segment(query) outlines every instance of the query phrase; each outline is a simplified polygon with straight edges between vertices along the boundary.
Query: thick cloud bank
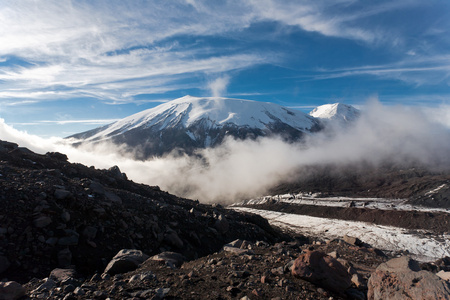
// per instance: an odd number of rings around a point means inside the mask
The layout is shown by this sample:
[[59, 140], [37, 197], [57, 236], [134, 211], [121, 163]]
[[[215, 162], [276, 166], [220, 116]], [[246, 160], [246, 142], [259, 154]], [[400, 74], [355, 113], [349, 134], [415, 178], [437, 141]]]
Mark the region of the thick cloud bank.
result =
[[345, 128], [337, 127], [309, 137], [301, 144], [287, 144], [280, 139], [270, 138], [243, 141], [228, 139], [220, 147], [200, 150], [197, 156], [171, 155], [146, 161], [133, 160], [131, 153], [126, 155], [122, 147], [107, 144], [74, 148], [61, 139], [43, 139], [15, 129], [0, 121], [0, 139], [15, 142], [38, 153], [57, 151], [67, 154], [71, 162], [78, 162], [100, 168], [108, 168], [117, 164], [132, 180], [152, 185], [158, 185], [163, 189], [175, 194], [207, 202], [215, 201], [232, 202], [244, 197], [259, 195], [264, 193], [266, 189], [283, 180], [287, 180], [302, 166], [357, 163], [362, 161], [376, 165], [387, 160], [395, 163], [416, 162], [433, 168], [450, 169], [450, 128], [442, 116], [446, 116], [450, 110], [449, 106], [424, 110], [408, 107], [386, 107], [376, 102], [368, 103], [361, 118], [354, 124]]

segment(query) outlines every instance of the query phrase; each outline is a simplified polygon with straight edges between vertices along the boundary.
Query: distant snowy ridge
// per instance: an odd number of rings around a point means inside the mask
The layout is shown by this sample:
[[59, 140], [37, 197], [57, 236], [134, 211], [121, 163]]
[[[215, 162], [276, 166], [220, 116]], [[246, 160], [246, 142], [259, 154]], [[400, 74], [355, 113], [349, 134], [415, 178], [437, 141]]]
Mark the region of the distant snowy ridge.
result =
[[354, 121], [360, 117], [360, 111], [352, 106], [340, 103], [335, 103], [333, 104], [327, 104], [317, 107], [308, 114], [313, 117], [324, 120], [344, 122], [350, 122]]
[[[122, 134], [127, 131], [138, 128], [149, 128], [154, 126], [156, 129], [161, 131], [170, 128], [187, 128], [201, 121], [203, 126], [207, 128], [217, 128], [229, 124], [239, 127], [247, 127], [261, 129], [266, 129], [271, 123], [280, 122], [302, 131], [310, 131], [316, 124], [315, 120], [302, 112], [288, 109], [272, 103], [261, 102], [246, 100], [211, 97], [200, 98], [190, 96], [187, 96], [165, 103], [154, 108], [143, 111], [130, 116], [104, 127], [104, 129], [90, 136], [86, 140], [95, 140]], [[186, 133], [193, 138], [192, 132]]]
[[90, 142], [109, 141], [143, 149], [144, 157], [164, 154], [178, 148], [189, 153], [199, 148], [212, 147], [218, 145], [228, 136], [240, 139], [254, 139], [260, 136], [279, 136], [288, 141], [298, 141], [304, 136], [321, 129], [322, 125], [319, 120], [303, 112], [283, 107], [273, 103], [215, 97], [198, 97], [186, 96], [135, 114], [108, 125], [71, 136], [83, 143]]

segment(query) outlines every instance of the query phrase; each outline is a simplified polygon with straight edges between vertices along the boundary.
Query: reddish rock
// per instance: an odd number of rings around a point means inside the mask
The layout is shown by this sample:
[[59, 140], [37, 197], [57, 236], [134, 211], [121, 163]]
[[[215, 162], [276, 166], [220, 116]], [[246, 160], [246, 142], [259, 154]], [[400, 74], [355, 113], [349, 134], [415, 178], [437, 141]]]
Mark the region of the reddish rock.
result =
[[334, 292], [338, 293], [342, 293], [351, 286], [351, 276], [343, 265], [335, 259], [319, 251], [309, 251], [299, 256], [295, 261], [292, 270], [292, 274], [295, 276], [321, 286]]
[[376, 270], [371, 275], [368, 282], [368, 300], [375, 300], [381, 299], [402, 300], [407, 299], [416, 300], [450, 299], [450, 286], [448, 283], [429, 271], [420, 270], [418, 263], [407, 257], [401, 257], [390, 260], [378, 266]]

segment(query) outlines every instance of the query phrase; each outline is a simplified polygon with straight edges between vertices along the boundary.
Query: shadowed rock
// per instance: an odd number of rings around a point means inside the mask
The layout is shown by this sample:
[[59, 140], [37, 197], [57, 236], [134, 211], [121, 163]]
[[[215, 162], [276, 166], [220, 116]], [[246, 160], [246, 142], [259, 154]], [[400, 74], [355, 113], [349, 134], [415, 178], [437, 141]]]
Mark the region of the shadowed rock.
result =
[[25, 288], [20, 284], [14, 281], [10, 281], [8, 282], [0, 282], [0, 299], [11, 300], [19, 299], [25, 295]]
[[150, 257], [142, 252], [143, 251], [132, 249], [123, 249], [118, 252], [108, 264], [104, 272], [113, 275], [128, 272], [134, 270], [142, 263]]

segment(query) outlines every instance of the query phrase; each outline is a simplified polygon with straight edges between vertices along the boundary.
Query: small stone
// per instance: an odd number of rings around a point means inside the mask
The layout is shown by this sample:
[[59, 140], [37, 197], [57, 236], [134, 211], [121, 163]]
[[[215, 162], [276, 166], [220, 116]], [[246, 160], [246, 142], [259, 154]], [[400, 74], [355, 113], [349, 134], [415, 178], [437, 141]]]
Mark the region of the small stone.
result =
[[333, 251], [333, 252], [328, 253], [328, 255], [336, 259], [339, 258], [339, 253], [338, 255], [337, 251]]
[[352, 283], [354, 283], [356, 287], [360, 287], [364, 285], [362, 276], [361, 275], [356, 273], [357, 274], [353, 274], [351, 279]]
[[439, 271], [436, 275], [442, 279], [448, 281], [450, 281], [450, 272], [447, 271], [447, 272], [443, 270]]
[[105, 190], [103, 186], [99, 183], [94, 181], [92, 181], [89, 187], [89, 188], [94, 191], [93, 192], [98, 194], [103, 195], [105, 194]]
[[132, 249], [123, 249], [118, 252], [108, 264], [104, 272], [113, 275], [123, 273], [134, 270], [142, 263], [150, 257], [142, 252], [143, 251]]
[[63, 200], [67, 198], [71, 195], [71, 192], [68, 191], [64, 189], [57, 189], [54, 193], [55, 198], [58, 200]]
[[236, 296], [241, 290], [238, 288], [234, 286], [228, 286], [226, 289], [226, 291], [232, 294], [232, 296]]
[[90, 282], [96, 282], [101, 280], [101, 275], [97, 273], [96, 273], [91, 277]]
[[215, 229], [219, 232], [223, 234], [225, 234], [229, 229], [229, 223], [223, 215], [220, 215], [216, 221], [214, 225]]
[[241, 249], [236, 247], [224, 246], [223, 249], [224, 251], [229, 252], [236, 254], [250, 254], [252, 253], [251, 250]]
[[62, 299], [65, 300], [76, 300], [76, 297], [70, 292]]
[[86, 237], [87, 240], [91, 240], [95, 239], [97, 232], [97, 228], [96, 228], [92, 226], [86, 226], [84, 230], [83, 231], [83, 236]]
[[73, 269], [63, 269], [57, 268], [52, 270], [49, 276], [49, 278], [53, 279], [56, 282], [61, 282], [70, 278], [74, 278], [76, 275], [76, 271]]
[[73, 292], [76, 288], [74, 285], [70, 284], [66, 285], [63, 288], [64, 293], [69, 293]]
[[166, 295], [170, 292], [170, 288], [159, 288], [155, 290], [156, 294], [155, 295], [152, 299], [158, 300], [156, 299], [161, 299], [165, 298]]
[[79, 237], [75, 235], [72, 235], [68, 237], [63, 237], [58, 240], [58, 245], [67, 246], [73, 246], [78, 245]]
[[51, 237], [49, 238], [44, 242], [49, 245], [54, 246], [57, 244], [58, 240], [59, 239], [55, 237]]
[[167, 265], [180, 266], [185, 260], [183, 256], [179, 253], [166, 251], [151, 257], [151, 260], [160, 261], [166, 263]]
[[105, 292], [101, 291], [95, 291], [93, 294], [94, 297], [98, 299], [106, 299], [107, 295]]
[[236, 240], [235, 240], [223, 246], [235, 247], [236, 248], [240, 248], [244, 241], [245, 240], [238, 239]]
[[39, 293], [47, 291], [48, 292], [50, 291], [57, 286], [57, 284], [54, 280], [50, 278], [46, 278], [43, 284], [42, 283], [39, 287], [32, 291], [32, 293]]
[[86, 241], [87, 244], [92, 247], [95, 248], [97, 247], [97, 244], [95, 242], [91, 241], [87, 240], [89, 241]]
[[284, 267], [280, 267], [276, 268], [273, 268], [271, 271], [272, 274], [277, 275], [283, 275], [284, 273]]
[[64, 220], [62, 221], [66, 223], [70, 221], [70, 217], [71, 217], [69, 212], [65, 211], [62, 213], [61, 214], [61, 219]]
[[346, 234], [343, 238], [344, 241], [349, 244], [354, 245], [359, 245], [361, 242], [358, 238], [349, 236], [347, 235]]
[[106, 192], [105, 195], [106, 198], [111, 202], [119, 204], [122, 204], [122, 199], [117, 195], [111, 192]]
[[82, 288], [78, 287], [74, 290], [74, 292], [73, 293], [78, 296], [84, 296], [86, 293]]
[[181, 240], [176, 232], [172, 230], [172, 231], [169, 232], [165, 234], [164, 239], [164, 241], [170, 245], [180, 249], [182, 249], [184, 245], [183, 241]]
[[52, 219], [50, 217], [46, 216], [40, 216], [34, 220], [34, 226], [38, 228], [43, 228], [47, 226], [52, 223]]

